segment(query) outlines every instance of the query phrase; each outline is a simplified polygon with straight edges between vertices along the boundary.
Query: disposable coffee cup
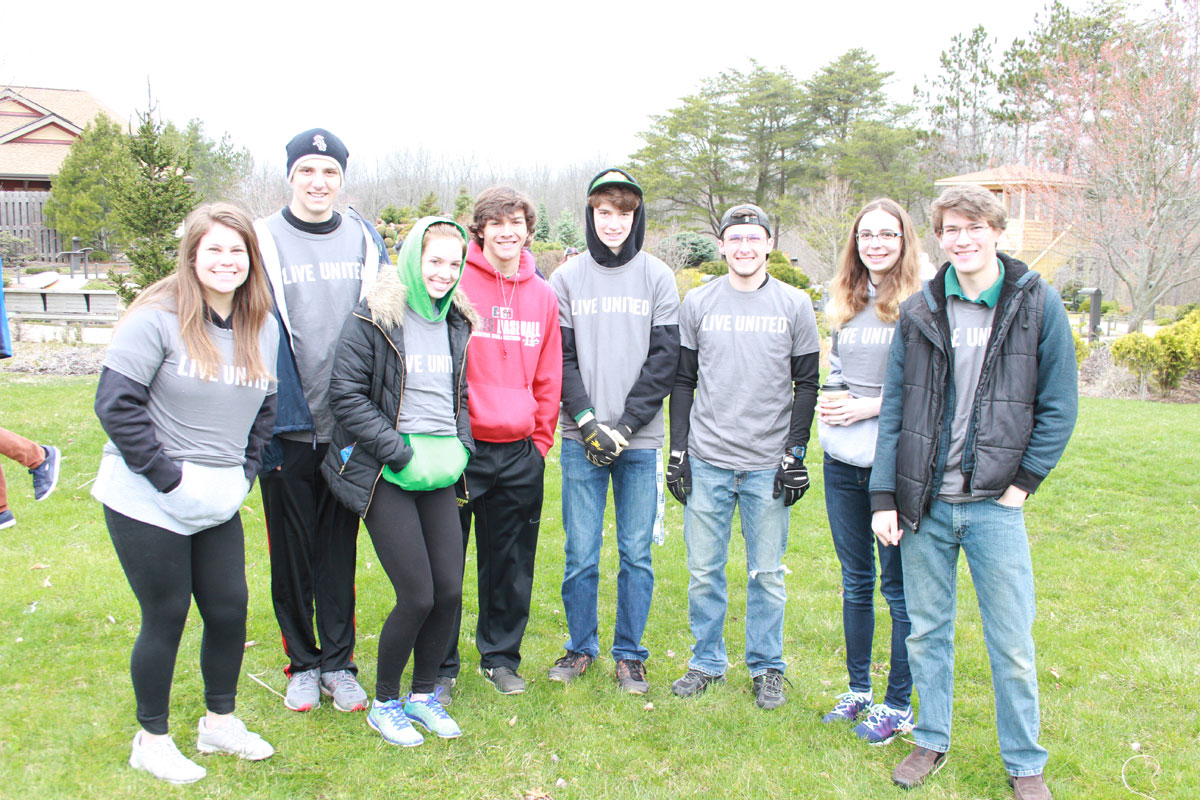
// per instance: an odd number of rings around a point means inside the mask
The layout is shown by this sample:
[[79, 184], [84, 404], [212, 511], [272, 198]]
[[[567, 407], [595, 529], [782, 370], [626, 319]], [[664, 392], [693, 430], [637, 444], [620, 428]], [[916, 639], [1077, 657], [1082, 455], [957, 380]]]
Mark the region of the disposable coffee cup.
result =
[[827, 382], [820, 387], [820, 392], [823, 397], [829, 400], [836, 400], [848, 397], [849, 393], [849, 388], [845, 382], [839, 379], [834, 379]]

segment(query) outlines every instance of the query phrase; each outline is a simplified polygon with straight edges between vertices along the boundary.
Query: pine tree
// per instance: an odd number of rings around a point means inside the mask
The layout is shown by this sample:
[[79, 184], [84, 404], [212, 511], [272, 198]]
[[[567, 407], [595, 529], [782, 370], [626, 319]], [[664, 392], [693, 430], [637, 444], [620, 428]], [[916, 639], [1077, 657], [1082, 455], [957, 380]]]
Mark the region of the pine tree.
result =
[[536, 210], [536, 222], [534, 230], [534, 241], [547, 242], [551, 241], [551, 227], [548, 210], [544, 202], [540, 202]]
[[127, 144], [134, 164], [114, 202], [115, 217], [129, 237], [126, 253], [132, 265], [131, 273], [127, 277], [110, 270], [109, 276], [123, 300], [130, 303], [145, 287], [174, 272], [179, 241], [175, 232], [198, 201], [186, 178], [190, 164], [185, 154], [179, 151], [164, 135], [164, 125], [155, 118], [153, 104], [145, 114], [139, 114], [140, 125]]
[[585, 241], [579, 225], [573, 213], [565, 207], [553, 226], [553, 240], [557, 241], [566, 246], [580, 248], [584, 247]]
[[465, 226], [471, 221], [473, 209], [473, 199], [467, 191], [466, 186], [460, 186], [458, 193], [455, 199], [454, 212], [454, 219]]
[[422, 201], [416, 210], [417, 219], [428, 216], [442, 216], [442, 215], [436, 194], [431, 191]]

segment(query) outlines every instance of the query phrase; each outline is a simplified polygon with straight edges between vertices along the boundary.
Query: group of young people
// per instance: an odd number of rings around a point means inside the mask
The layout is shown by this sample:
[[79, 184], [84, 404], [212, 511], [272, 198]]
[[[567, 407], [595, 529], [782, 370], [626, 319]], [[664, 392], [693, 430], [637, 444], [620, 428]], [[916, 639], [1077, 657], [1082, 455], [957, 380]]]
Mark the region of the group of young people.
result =
[[[475, 635], [482, 675], [503, 695], [524, 692], [520, 646], [529, 615], [547, 455], [559, 426], [565, 566], [561, 589], [569, 640], [546, 677], [566, 684], [583, 677], [599, 656], [598, 600], [603, 517], [611, 483], [619, 560], [612, 656], [620, 689], [638, 695], [648, 691], [644, 637], [654, 585], [651, 552], [666, 489], [684, 506], [692, 658], [671, 691], [688, 698], [725, 679], [726, 564], [735, 508], [747, 548], [746, 657], [757, 705], [772, 710], [785, 702], [783, 631], [789, 510], [810, 488], [805, 461], [815, 412], [823, 450], [826, 504], [841, 569], [849, 687], [823, 721], [856, 721], [859, 738], [881, 744], [915, 725], [910, 697], [914, 684], [922, 701], [914, 748], [892, 777], [910, 787], [941, 767], [950, 742], [956, 555], [965, 550], [979, 596], [995, 681], [1001, 750], [1019, 798], [1045, 797], [1032, 641], [1033, 589], [1021, 504], [1056, 463], [1074, 424], [1074, 351], [1061, 300], [1038, 274], [995, 250], [1005, 212], [987, 191], [956, 187], [934, 202], [932, 226], [950, 260], [923, 288], [917, 275], [919, 244], [907, 213], [890, 199], [871, 202], [855, 220], [830, 290], [831, 370], [818, 404], [820, 341], [810, 298], [766, 273], [775, 232], [765, 211], [747, 203], [725, 211], [717, 238], [729, 272], [679, 298], [671, 268], [643, 250], [647, 215], [641, 186], [623, 169], [605, 169], [586, 187], [586, 247], [543, 280], [528, 249], [537, 214], [527, 196], [495, 186], [477, 196], [470, 225], [430, 216], [415, 223], [393, 265], [377, 232], [353, 210], [334, 210], [349, 158], [344, 143], [325, 129], [298, 134], [286, 147], [290, 204], [258, 223], [228, 204], [202, 206], [187, 219], [176, 273], [142, 292], [114, 334], [97, 390], [96, 412], [109, 437], [94, 490], [143, 617], [130, 664], [140, 725], [129, 763], [173, 783], [197, 781], [206, 771], [179, 751], [168, 734], [167, 711], [175, 656], [192, 596], [205, 622], [201, 658], [207, 713], [198, 723], [197, 749], [263, 760], [274, 749], [233, 715], [248, 610], [240, 506], [259, 477], [269, 542], [273, 604], [288, 658], [286, 708], [309, 712], [327, 697], [338, 711], [367, 711], [367, 723], [391, 744], [410, 746], [463, 732], [448, 712], [460, 667], [458, 648], [465, 549], [475, 528], [479, 609]], [[354, 574], [360, 517], [397, 597], [380, 631], [373, 698], [360, 686], [354, 661]], [[893, 621], [887, 695], [875, 704], [870, 679], [876, 549]], [[671, 423], [663, 481], [664, 402], [669, 395]], [[400, 688], [411, 659], [411, 691]]]

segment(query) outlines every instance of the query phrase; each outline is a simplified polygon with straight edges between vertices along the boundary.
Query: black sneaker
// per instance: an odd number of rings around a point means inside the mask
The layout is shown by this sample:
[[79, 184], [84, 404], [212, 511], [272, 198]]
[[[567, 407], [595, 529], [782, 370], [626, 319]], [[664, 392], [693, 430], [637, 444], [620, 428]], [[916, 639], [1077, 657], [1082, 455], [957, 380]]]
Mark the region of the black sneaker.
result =
[[453, 698], [452, 694], [453, 688], [456, 684], [456, 678], [444, 675], [438, 675], [435, 684], [435, 691], [440, 688], [439, 702], [444, 706], [451, 705]]
[[56, 487], [59, 478], [60, 464], [60, 454], [56, 446], [42, 445], [45, 455], [43, 462], [37, 467], [28, 470], [32, 477], [34, 492], [34, 500], [39, 501], [44, 500]]
[[672, 692], [679, 697], [688, 697], [702, 694], [710, 684], [719, 684], [724, 683], [725, 679], [724, 675], [710, 675], [693, 668], [689, 668], [686, 674], [672, 683]]
[[548, 672], [548, 680], [569, 683], [583, 674], [586, 670], [595, 660], [593, 656], [587, 654], [571, 651], [567, 651], [566, 655], [558, 659]]
[[524, 693], [526, 689], [526, 682], [513, 668], [506, 666], [498, 666], [493, 668], [481, 668], [482, 673], [489, 682], [493, 684], [498, 692], [505, 695], [511, 695]]
[[622, 659], [617, 662], [615, 677], [622, 691], [637, 695], [643, 695], [648, 691], [649, 685], [645, 678], [645, 669], [643, 661], [631, 659]]
[[769, 668], [766, 673], [754, 677], [753, 682], [756, 704], [764, 710], [773, 710], [783, 705], [786, 701], [784, 689], [785, 676], [778, 670]]

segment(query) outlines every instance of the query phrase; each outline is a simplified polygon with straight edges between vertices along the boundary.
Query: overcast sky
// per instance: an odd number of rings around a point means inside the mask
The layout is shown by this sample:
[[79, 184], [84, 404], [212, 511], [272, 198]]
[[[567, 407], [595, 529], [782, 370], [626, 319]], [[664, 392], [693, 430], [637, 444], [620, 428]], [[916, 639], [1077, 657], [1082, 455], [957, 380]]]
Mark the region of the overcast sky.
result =
[[373, 162], [404, 148], [424, 148], [434, 154], [513, 166], [563, 166], [576, 160], [625, 162], [653, 114], [665, 112], [708, 77], [730, 68], [746, 69], [751, 57], [770, 69], [785, 67], [802, 80], [853, 46], [866, 48], [893, 77], [888, 89], [895, 100], [911, 100], [913, 85], [937, 74], [939, 55], [953, 36], [983, 23], [998, 42], [992, 52], [997, 63], [1014, 37], [1027, 34], [1048, 0], [1010, 0], [1004, 4], [926, 1], [904, 5], [893, 1], [807, 2], [573, 2], [306, 2], [259, 4], [253, 0], [173, 3], [11, 2], [1, 16], [0, 84], [85, 89], [122, 116], [146, 107], [148, 80], [162, 116], [179, 124], [198, 117], [214, 139], [226, 130], [260, 162], [283, 163], [283, 147], [292, 135], [310, 127], [327, 127], [346, 141], [353, 163]]

